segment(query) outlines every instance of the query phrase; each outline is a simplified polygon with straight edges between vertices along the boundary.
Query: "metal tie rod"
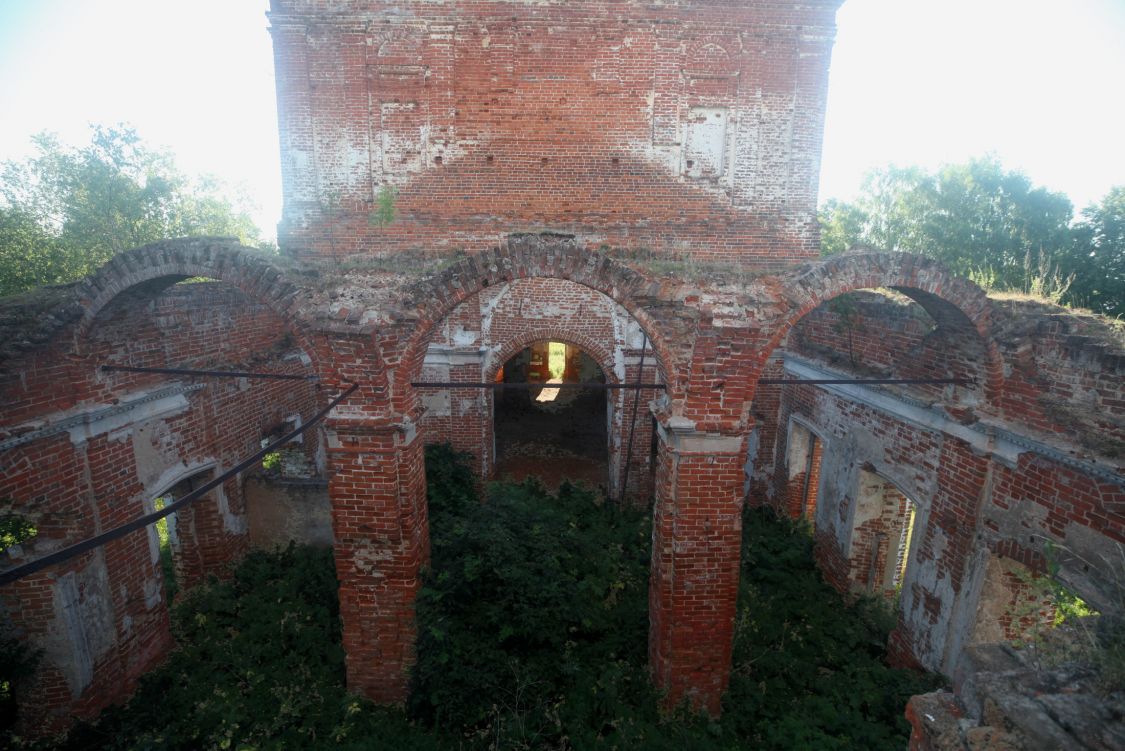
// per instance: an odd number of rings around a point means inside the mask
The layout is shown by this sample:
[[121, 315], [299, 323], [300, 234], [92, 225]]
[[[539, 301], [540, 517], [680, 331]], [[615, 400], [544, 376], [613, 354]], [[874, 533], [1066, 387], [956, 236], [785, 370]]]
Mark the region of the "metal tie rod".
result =
[[520, 383], [425, 382], [411, 382], [411, 386], [415, 388], [438, 389], [456, 388], [501, 389], [533, 389], [537, 388], [564, 389], [655, 389], [662, 390], [666, 389], [666, 385], [657, 383], [637, 384], [617, 383], [584, 382], [574, 383], [532, 383], [528, 382]]
[[0, 573], [0, 587], [35, 573], [51, 565], [62, 562], [103, 545], [151, 524], [194, 502], [227, 480], [258, 462], [267, 454], [298, 436], [320, 421], [335, 407], [356, 391], [360, 384], [353, 384], [307, 422], [268, 445], [223, 474], [161, 509], [120, 526], [37, 559]]
[[211, 377], [243, 378], [281, 380], [291, 380], [314, 381], [320, 378], [315, 375], [305, 375], [270, 373], [231, 371], [219, 371], [173, 368], [102, 365], [99, 370], [110, 372], [122, 372], [147, 373]]
[[[500, 390], [507, 389], [557, 388], [566, 389], [618, 389], [631, 390], [651, 389], [666, 390], [666, 384], [652, 383], [639, 384], [586, 382], [580, 383], [486, 383], [464, 382], [411, 382], [411, 387], [427, 389], [471, 388]], [[764, 379], [756, 381], [761, 385], [874, 385], [939, 384], [970, 385], [976, 382], [972, 379], [947, 378], [941, 379], [895, 379], [891, 378], [877, 379]]]
[[892, 378], [874, 379], [763, 379], [757, 380], [760, 385], [845, 385], [849, 384], [866, 385], [944, 384], [965, 385], [975, 384], [975, 380], [959, 378], [931, 379], [896, 379]]

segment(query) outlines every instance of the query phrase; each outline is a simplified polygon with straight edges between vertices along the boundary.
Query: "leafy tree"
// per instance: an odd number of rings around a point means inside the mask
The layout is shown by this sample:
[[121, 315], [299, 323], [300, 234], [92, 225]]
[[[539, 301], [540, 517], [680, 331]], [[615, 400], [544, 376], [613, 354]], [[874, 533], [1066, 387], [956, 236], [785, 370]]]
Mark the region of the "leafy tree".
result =
[[829, 199], [819, 213], [821, 228], [821, 253], [826, 256], [844, 252], [865, 241], [865, 227], [869, 215], [856, 204]]
[[24, 161], [7, 161], [0, 168], [0, 294], [10, 294], [40, 285], [70, 281], [89, 273], [117, 253], [155, 240], [194, 235], [234, 235], [244, 243], [266, 247], [248, 212], [248, 202], [243, 196], [231, 201], [214, 178], [190, 179], [179, 170], [170, 152], [146, 146], [132, 128], [95, 126], [89, 145], [68, 148], [47, 132], [32, 137], [36, 152]]
[[1073, 250], [1064, 269], [1076, 276], [1071, 289], [1073, 301], [1101, 313], [1118, 316], [1125, 314], [1125, 186], [1116, 186], [1098, 203], [1091, 205], [1082, 212], [1082, 220], [1075, 226]]
[[1068, 260], [1072, 248], [1070, 223], [1074, 210], [1067, 196], [1033, 186], [1025, 174], [1005, 170], [997, 159], [991, 157], [945, 167], [932, 174], [916, 168], [890, 167], [868, 175], [862, 196], [853, 204], [829, 202], [821, 216], [825, 253], [838, 252], [854, 245], [868, 245], [881, 249], [916, 253], [937, 259], [964, 276], [986, 271], [1000, 289], [1030, 289], [1034, 277], [1047, 267], [1054, 269]]
[[35, 287], [79, 277], [85, 272], [86, 266], [80, 257], [68, 252], [60, 238], [43, 227], [34, 216], [18, 208], [0, 206], [0, 295], [6, 295]]

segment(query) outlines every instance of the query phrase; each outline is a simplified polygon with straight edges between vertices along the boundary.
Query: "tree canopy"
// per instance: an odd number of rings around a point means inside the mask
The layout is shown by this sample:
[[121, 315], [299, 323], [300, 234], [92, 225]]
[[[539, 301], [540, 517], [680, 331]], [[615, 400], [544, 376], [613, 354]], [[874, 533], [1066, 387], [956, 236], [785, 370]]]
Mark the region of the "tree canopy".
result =
[[853, 202], [828, 201], [821, 213], [823, 253], [832, 254], [857, 246], [921, 254], [942, 261], [955, 272], [976, 279], [988, 287], [1039, 294], [1067, 304], [1083, 305], [1108, 314], [1124, 313], [1125, 283], [1125, 188], [1116, 188], [1102, 202], [1083, 211], [1083, 221], [1073, 225], [1073, 205], [1065, 195], [1034, 186], [1023, 173], [1006, 170], [996, 158], [988, 157], [942, 168], [932, 173], [916, 168], [888, 167], [868, 175], [861, 195]]
[[0, 169], [0, 296], [43, 285], [68, 282], [90, 273], [118, 252], [158, 240], [184, 236], [231, 235], [250, 245], [265, 246], [249, 213], [250, 201], [244, 196], [230, 197], [214, 177], [190, 178], [178, 168], [170, 152], [145, 145], [133, 129], [126, 126], [94, 126], [90, 143], [80, 147], [63, 146], [53, 134], [42, 133], [32, 137], [36, 152], [26, 160], [4, 162]]
[[1116, 186], [1098, 203], [1091, 205], [1082, 212], [1082, 220], [1075, 226], [1073, 250], [1064, 269], [1075, 276], [1071, 291], [1074, 299], [1109, 315], [1125, 315], [1125, 186]]

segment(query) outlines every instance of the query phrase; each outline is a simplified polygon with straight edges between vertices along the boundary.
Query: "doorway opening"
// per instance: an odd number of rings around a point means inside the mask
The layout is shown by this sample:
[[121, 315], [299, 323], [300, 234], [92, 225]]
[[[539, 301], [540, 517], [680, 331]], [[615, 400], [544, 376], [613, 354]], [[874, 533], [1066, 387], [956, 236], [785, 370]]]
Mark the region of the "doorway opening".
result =
[[791, 421], [789, 430], [787, 459], [788, 479], [786, 490], [786, 506], [788, 514], [791, 518], [805, 518], [815, 530], [815, 522], [823, 452], [823, 444], [818, 435], [796, 421]]
[[[164, 591], [167, 602], [171, 604], [180, 590], [188, 583], [189, 572], [184, 553], [183, 538], [184, 530], [179, 522], [179, 512], [174, 512], [156, 522], [148, 528], [150, 537], [150, 547], [153, 552], [153, 563], [159, 563], [164, 583]], [[212, 478], [212, 471], [208, 469], [190, 476], [181, 480], [167, 490], [151, 499], [146, 510], [149, 513], [160, 510], [205, 484]], [[190, 518], [191, 509], [181, 509], [188, 512]]]
[[896, 603], [905, 576], [914, 534], [914, 524], [917, 510], [916, 504], [893, 484], [874, 472], [865, 469], [860, 471], [859, 487], [852, 545], [853, 553], [853, 577], [861, 589]]
[[606, 375], [596, 360], [574, 345], [555, 341], [540, 341], [531, 344], [504, 363], [497, 373], [496, 382], [516, 385], [529, 384], [530, 388], [497, 389], [494, 400], [495, 474], [497, 478], [518, 480], [528, 476], [538, 476], [548, 488], [556, 488], [564, 480], [582, 482], [595, 489], [608, 486], [608, 438], [612, 407], [605, 388], [557, 388], [558, 384], [606, 384]]

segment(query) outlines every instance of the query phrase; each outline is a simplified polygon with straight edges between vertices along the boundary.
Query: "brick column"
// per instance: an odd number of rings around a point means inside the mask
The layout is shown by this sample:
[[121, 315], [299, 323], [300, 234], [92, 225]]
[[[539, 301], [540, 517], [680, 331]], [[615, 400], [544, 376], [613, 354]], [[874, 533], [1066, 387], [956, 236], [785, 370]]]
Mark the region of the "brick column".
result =
[[692, 422], [678, 417], [658, 426], [659, 446], [654, 517], [652, 566], [649, 593], [650, 625], [649, 658], [654, 681], [666, 694], [665, 707], [671, 708], [686, 700], [693, 708], [717, 717], [722, 696], [729, 682], [739, 572], [746, 437], [697, 432]]
[[335, 555], [349, 690], [383, 704], [401, 704], [407, 697], [409, 669], [413, 662], [416, 630], [414, 604], [419, 585], [419, 571], [429, 554], [425, 493], [423, 443], [412, 423], [393, 423], [372, 419], [336, 419], [328, 427], [329, 483], [335, 540]]

